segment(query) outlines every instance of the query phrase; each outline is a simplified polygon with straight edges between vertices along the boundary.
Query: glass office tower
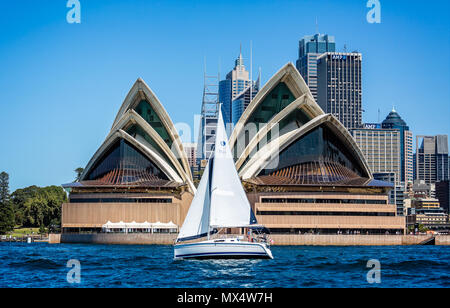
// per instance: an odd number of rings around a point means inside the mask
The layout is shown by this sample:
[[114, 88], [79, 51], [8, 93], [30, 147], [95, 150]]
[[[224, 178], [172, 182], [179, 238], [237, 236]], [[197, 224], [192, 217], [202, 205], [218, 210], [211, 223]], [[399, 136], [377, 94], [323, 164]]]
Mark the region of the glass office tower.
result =
[[347, 129], [353, 129], [362, 127], [362, 54], [356, 52], [348, 53], [328, 52], [319, 56], [317, 60], [317, 80], [318, 84], [317, 91], [317, 102], [324, 111], [324, 112], [333, 114]]
[[302, 76], [309, 87], [312, 94], [315, 100], [317, 101], [317, 81], [317, 59], [320, 54], [327, 52], [335, 52], [336, 45], [334, 36], [316, 34], [311, 36], [306, 36], [301, 39], [299, 43], [299, 56], [296, 62], [296, 67]]
[[232, 120], [233, 110], [233, 100], [237, 98], [238, 96], [252, 85], [249, 72], [245, 68], [243, 59], [241, 51], [238, 58], [235, 61], [235, 68], [226, 75], [226, 79], [219, 82], [219, 102], [222, 103], [222, 112], [225, 125], [229, 134], [231, 133]]
[[412, 133], [409, 129], [409, 127], [406, 123], [396, 111], [397, 110], [393, 109], [382, 123], [382, 128], [387, 129], [396, 129], [400, 131], [401, 147], [400, 149], [401, 153], [401, 182], [407, 183], [413, 181], [413, 155], [412, 148], [413, 144], [412, 139], [413, 138]]

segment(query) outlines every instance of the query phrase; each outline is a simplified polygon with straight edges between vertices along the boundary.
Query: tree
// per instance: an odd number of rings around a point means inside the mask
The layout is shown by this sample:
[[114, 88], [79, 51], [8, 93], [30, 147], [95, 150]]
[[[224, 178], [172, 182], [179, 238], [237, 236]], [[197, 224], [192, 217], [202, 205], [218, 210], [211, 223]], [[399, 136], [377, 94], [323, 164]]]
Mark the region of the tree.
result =
[[26, 188], [16, 190], [11, 196], [11, 200], [15, 210], [16, 224], [26, 227], [39, 227], [43, 228], [51, 225], [56, 226], [60, 224], [61, 218], [61, 205], [68, 200], [65, 192], [60, 186], [51, 186], [42, 188], [35, 186], [31, 186]]
[[76, 178], [75, 181], [78, 182], [81, 180], [81, 176], [84, 171], [84, 168], [78, 167], [80, 168], [77, 168], [74, 170], [77, 175], [76, 174]]
[[14, 214], [12, 205], [10, 200], [9, 187], [9, 176], [5, 171], [0, 174], [0, 234], [4, 234], [8, 232], [13, 230], [14, 226]]
[[419, 224], [418, 231], [421, 233], [425, 233], [430, 230], [428, 229], [430, 228], [425, 227], [423, 224]]

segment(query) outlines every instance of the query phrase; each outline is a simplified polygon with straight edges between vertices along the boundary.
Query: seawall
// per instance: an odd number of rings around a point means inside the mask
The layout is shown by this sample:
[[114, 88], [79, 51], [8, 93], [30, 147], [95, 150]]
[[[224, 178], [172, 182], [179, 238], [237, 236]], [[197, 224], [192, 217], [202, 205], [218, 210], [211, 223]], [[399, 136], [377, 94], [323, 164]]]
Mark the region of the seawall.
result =
[[[286, 246], [287, 245], [310, 246], [374, 246], [407, 245], [418, 245], [432, 236], [428, 235], [310, 235], [306, 234], [302, 235], [277, 235], [275, 234], [270, 236], [274, 241], [274, 245]], [[97, 234], [49, 234], [49, 243], [54, 244], [63, 243], [109, 244], [128, 245], [172, 245], [176, 238], [177, 234], [112, 234], [101, 233]], [[450, 235], [437, 235], [435, 238], [435, 245], [450, 245]]]
[[96, 244], [129, 245], [172, 245], [177, 237], [177, 234], [147, 234], [143, 233], [125, 234], [97, 233], [99, 234], [51, 234], [49, 237], [49, 244], [64, 243], [77, 243]]

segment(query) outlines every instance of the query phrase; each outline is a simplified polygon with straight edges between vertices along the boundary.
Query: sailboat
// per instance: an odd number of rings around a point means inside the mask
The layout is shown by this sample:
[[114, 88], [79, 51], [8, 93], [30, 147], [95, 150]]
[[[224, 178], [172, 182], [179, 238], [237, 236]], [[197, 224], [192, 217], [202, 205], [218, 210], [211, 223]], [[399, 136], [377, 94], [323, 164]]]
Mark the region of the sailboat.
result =
[[[264, 227], [257, 224], [256, 218], [252, 210], [238, 175], [228, 142], [228, 138], [225, 129], [220, 107], [219, 110], [214, 151], [208, 162], [184, 222], [181, 228], [174, 247], [174, 259], [273, 259], [270, 244], [265, 236], [253, 237], [253, 230], [260, 230]], [[245, 241], [243, 236], [237, 236], [229, 238], [211, 238], [228, 228], [247, 228], [248, 232], [248, 241]], [[206, 237], [206, 239], [198, 242], [192, 241]]]

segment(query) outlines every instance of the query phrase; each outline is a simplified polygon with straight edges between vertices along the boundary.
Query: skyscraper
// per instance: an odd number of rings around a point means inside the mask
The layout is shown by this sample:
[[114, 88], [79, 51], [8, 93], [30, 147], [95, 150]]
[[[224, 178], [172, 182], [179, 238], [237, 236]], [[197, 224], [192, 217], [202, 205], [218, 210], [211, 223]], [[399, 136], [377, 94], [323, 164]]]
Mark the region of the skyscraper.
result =
[[317, 59], [320, 54], [327, 52], [335, 52], [335, 40], [333, 36], [316, 34], [311, 36], [304, 36], [299, 42], [299, 56], [296, 62], [296, 67], [302, 76], [309, 87], [312, 94], [315, 100], [317, 101], [317, 89], [318, 85], [317, 74]]
[[232, 117], [231, 119], [234, 126], [239, 120], [245, 110], [256, 95], [258, 93], [260, 86], [260, 82], [261, 76], [259, 76], [257, 81], [251, 86], [250, 86], [235, 98], [232, 102]]
[[349, 130], [365, 156], [375, 179], [391, 183], [393, 184], [393, 188], [389, 193], [390, 202], [397, 205], [397, 214], [401, 216], [405, 214], [403, 202], [404, 198], [405, 184], [401, 179], [402, 173], [401, 155], [402, 141], [402, 132], [398, 129], [393, 129], [381, 128], [381, 124], [366, 124], [365, 128]]
[[232, 108], [232, 104], [233, 100], [239, 96], [239, 95], [253, 84], [250, 78], [250, 74], [245, 68], [241, 50], [239, 56], [235, 61], [235, 67], [226, 75], [226, 79], [219, 82], [219, 102], [222, 103], [222, 112], [227, 131], [231, 132], [230, 126], [232, 122], [233, 124], [232, 117], [233, 112]]
[[396, 111], [394, 107], [393, 109], [382, 123], [382, 128], [389, 129], [396, 129], [400, 131], [400, 143], [401, 145], [400, 149], [401, 155], [401, 168], [400, 181], [405, 183], [413, 181], [413, 152], [412, 148], [413, 144], [412, 140], [413, 136], [411, 130], [410, 132], [409, 127]]
[[435, 184], [436, 182], [449, 180], [449, 168], [448, 135], [438, 135], [436, 136], [416, 136], [416, 143], [415, 166], [415, 172], [416, 180], [422, 180], [429, 184]]
[[197, 164], [197, 144], [195, 143], [183, 143], [183, 149], [185, 154], [186, 154], [189, 165], [191, 168], [196, 166]]
[[317, 60], [317, 81], [318, 87], [317, 98], [317, 102], [326, 113], [331, 113], [336, 116], [339, 120], [347, 129], [360, 128], [362, 123], [362, 62], [362, 54], [355, 52], [349, 53], [327, 52], [319, 56]]
[[450, 213], [450, 181], [446, 180], [448, 181], [441, 181], [436, 183], [436, 196], [439, 200], [440, 204], [444, 210], [448, 213], [446, 214]]
[[401, 182], [401, 134], [399, 130], [395, 129], [384, 129], [377, 127], [379, 128], [368, 128], [354, 129], [350, 131], [365, 157], [373, 173], [395, 173], [395, 183], [392, 184], [397, 184]]

